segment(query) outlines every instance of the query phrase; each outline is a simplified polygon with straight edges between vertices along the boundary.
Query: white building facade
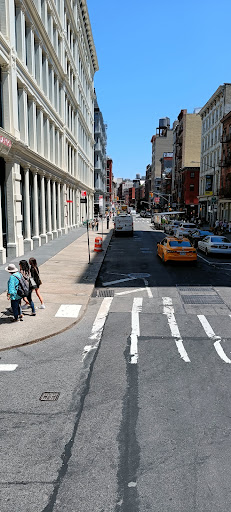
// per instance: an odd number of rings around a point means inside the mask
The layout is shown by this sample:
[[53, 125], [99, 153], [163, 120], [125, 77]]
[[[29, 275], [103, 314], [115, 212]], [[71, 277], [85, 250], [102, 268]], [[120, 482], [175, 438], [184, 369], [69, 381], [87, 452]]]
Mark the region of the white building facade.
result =
[[218, 205], [219, 201], [220, 173], [221, 148], [222, 126], [221, 120], [223, 116], [231, 110], [231, 84], [225, 83], [219, 87], [208, 101], [203, 107], [198, 115], [200, 115], [202, 120], [201, 149], [200, 174], [199, 191], [199, 205], [200, 217], [205, 219], [212, 226], [217, 218], [219, 218], [219, 209]]
[[[94, 74], [98, 69], [97, 58], [91, 29], [86, 0], [0, 0], [0, 193], [0, 263], [4, 263], [7, 256], [12, 259], [57, 237], [80, 225], [87, 216], [93, 218], [94, 196]], [[82, 190], [87, 192], [88, 213], [84, 204], [79, 203]]]
[[102, 113], [99, 107], [96, 96], [95, 98], [94, 113], [94, 134], [95, 138], [94, 157], [94, 182], [95, 188], [94, 205], [95, 215], [99, 214], [105, 214], [106, 198], [107, 170], [107, 159], [106, 154], [107, 138], [107, 134], [106, 132], [107, 126], [104, 122]]

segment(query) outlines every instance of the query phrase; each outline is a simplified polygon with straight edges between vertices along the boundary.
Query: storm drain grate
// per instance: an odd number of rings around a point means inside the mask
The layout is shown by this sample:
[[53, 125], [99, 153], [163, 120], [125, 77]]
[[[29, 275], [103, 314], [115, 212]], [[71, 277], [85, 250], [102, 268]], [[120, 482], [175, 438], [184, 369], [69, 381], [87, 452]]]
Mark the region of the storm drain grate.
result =
[[211, 292], [213, 290], [212, 286], [199, 286], [201, 285], [195, 286], [183, 286], [177, 285], [177, 289], [180, 291], [186, 291], [203, 292], [201, 293], [210, 291]]
[[96, 297], [114, 297], [114, 290], [105, 289], [103, 290], [97, 290], [96, 293]]
[[217, 295], [209, 295], [205, 296], [199, 295], [182, 295], [181, 297], [184, 303], [187, 304], [222, 304], [225, 302]]
[[41, 401], [57, 401], [60, 395], [60, 393], [58, 392], [46, 392], [42, 393], [42, 394], [39, 399]]

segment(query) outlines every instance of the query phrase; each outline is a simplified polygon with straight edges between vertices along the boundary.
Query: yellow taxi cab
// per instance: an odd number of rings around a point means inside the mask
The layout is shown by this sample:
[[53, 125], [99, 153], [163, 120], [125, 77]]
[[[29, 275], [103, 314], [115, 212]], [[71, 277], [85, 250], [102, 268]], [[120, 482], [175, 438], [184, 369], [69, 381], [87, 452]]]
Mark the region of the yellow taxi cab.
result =
[[161, 242], [157, 244], [157, 255], [161, 258], [163, 262], [172, 261], [180, 261], [193, 262], [195, 265], [197, 261], [197, 250], [193, 247], [188, 239], [183, 237], [179, 238], [175, 237], [165, 237]]

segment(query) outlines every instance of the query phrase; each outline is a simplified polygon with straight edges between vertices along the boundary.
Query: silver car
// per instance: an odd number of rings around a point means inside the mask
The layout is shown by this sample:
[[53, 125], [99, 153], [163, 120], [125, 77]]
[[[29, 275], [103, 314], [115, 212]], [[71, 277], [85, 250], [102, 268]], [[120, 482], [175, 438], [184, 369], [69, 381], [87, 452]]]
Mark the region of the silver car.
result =
[[231, 243], [228, 239], [228, 238], [221, 236], [217, 236], [211, 235], [213, 236], [208, 236], [203, 239], [204, 240], [198, 241], [198, 249], [205, 252], [206, 255], [211, 254], [222, 254], [231, 255]]

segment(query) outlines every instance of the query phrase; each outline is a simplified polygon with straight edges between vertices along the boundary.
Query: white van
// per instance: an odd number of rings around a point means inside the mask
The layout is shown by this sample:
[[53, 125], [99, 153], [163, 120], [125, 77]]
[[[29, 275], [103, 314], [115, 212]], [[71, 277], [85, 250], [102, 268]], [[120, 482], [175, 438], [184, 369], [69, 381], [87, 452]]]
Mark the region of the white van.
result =
[[114, 230], [115, 236], [119, 236], [117, 235], [121, 233], [126, 233], [130, 235], [131, 236], [133, 236], [133, 219], [132, 215], [126, 214], [120, 214], [115, 217], [114, 226]]

